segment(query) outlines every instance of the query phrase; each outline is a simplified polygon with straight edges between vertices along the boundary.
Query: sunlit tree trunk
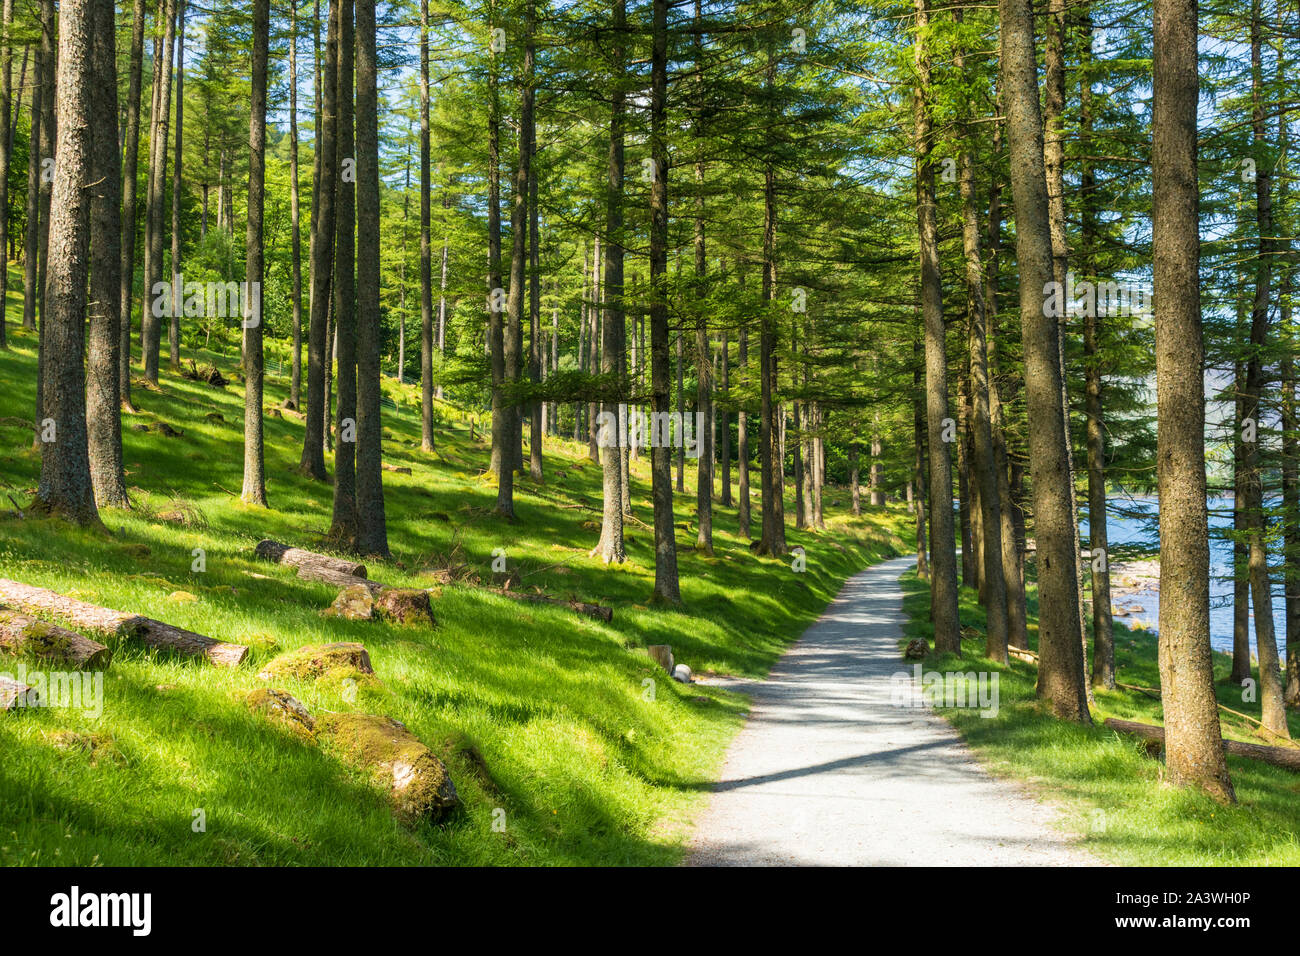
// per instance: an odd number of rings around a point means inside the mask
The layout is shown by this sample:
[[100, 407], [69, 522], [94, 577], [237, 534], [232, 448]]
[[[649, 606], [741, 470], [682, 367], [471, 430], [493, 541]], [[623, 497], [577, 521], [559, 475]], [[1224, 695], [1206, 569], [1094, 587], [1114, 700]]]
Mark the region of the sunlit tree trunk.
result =
[[1020, 276], [1020, 305], [1029, 427], [1029, 456], [1033, 479], [1035, 531], [1040, 601], [1038, 694], [1058, 717], [1089, 723], [1081, 632], [1073, 499], [1063, 401], [1058, 320], [1043, 305], [1053, 275], [1052, 250], [1048, 219], [1048, 202], [1043, 156], [1043, 132], [1039, 107], [1032, 12], [1029, 0], [999, 0], [1002, 29], [1001, 76], [1011, 160], [1010, 167], [1017, 232], [1017, 258]]
[[252, 60], [249, 137], [248, 223], [246, 237], [246, 273], [251, 309], [246, 304], [243, 318], [244, 422], [244, 469], [241, 502], [266, 507], [263, 420], [263, 385], [264, 369], [261, 291], [264, 276], [263, 213], [265, 186], [265, 159], [269, 10], [269, 0], [253, 0], [252, 19]]
[[1196, 0], [1154, 0], [1152, 207], [1158, 428], [1157, 475], [1160, 509], [1160, 567], [1159, 654], [1168, 779], [1174, 785], [1197, 785], [1224, 802], [1235, 799], [1224, 756], [1213, 678], [1209, 626], [1209, 550], [1204, 453], [1204, 419], [1203, 347], [1199, 282], [1199, 224], [1196, 144], [1198, 85]]

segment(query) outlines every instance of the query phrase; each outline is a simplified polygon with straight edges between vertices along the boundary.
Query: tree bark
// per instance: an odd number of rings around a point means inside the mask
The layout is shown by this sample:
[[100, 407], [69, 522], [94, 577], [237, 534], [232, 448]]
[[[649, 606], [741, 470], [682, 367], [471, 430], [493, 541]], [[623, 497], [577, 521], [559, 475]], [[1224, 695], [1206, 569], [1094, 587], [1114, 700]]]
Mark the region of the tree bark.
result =
[[86, 403], [89, 463], [96, 500], [100, 506], [129, 507], [124, 469], [120, 419], [121, 277], [121, 163], [115, 118], [118, 114], [114, 17], [116, 12], [112, 0], [95, 0], [90, 12], [92, 33], [91, 66], [95, 79], [90, 88], [92, 116], [97, 120], [92, 130], [90, 231], [89, 246], [91, 257], [88, 368]]
[[[1100, 341], [1101, 330], [1095, 310], [1088, 310], [1084, 318], [1085, 389], [1088, 487], [1089, 554], [1091, 563], [1093, 655], [1091, 686], [1114, 690], [1115, 686], [1113, 623], [1111, 608], [1106, 477], [1105, 472], [1105, 434], [1103, 414], [1103, 382]], [[1080, 198], [1081, 238], [1083, 260], [1090, 277], [1095, 279], [1096, 215], [1096, 181], [1091, 158], [1093, 148], [1093, 100], [1091, 75], [1093, 27], [1092, 15], [1085, 10], [1080, 17], [1081, 46], [1084, 60], [1080, 84], [1080, 133], [1083, 149]]]
[[[618, 397], [627, 399], [625, 316], [623, 302], [624, 266], [624, 226], [623, 193], [625, 121], [625, 91], [622, 84], [626, 63], [626, 0], [613, 0], [611, 44], [610, 137], [607, 167], [606, 220], [605, 227], [607, 249], [604, 284], [609, 307], [605, 316], [602, 373], [616, 378], [619, 384]], [[606, 399], [602, 408], [607, 423], [613, 420], [617, 437], [613, 442], [606, 441], [604, 449], [601, 537], [591, 554], [599, 554], [605, 564], [625, 561], [623, 483], [625, 440], [619, 402]]]
[[[670, 410], [670, 359], [666, 278], [668, 245], [667, 41], [667, 18], [668, 0], [653, 0], [651, 90], [651, 131], [650, 140], [652, 165], [650, 241], [650, 314], [652, 407], [655, 413], [666, 417]], [[681, 603], [676, 553], [671, 466], [671, 450], [661, 435], [657, 442], [652, 431], [651, 446], [653, 521], [656, 558], [653, 600], [673, 604]]]
[[298, 124], [297, 119], [297, 53], [298, 33], [297, 0], [290, 0], [289, 63], [289, 134], [291, 258], [292, 361], [289, 406], [295, 410], [300, 410], [302, 365], [302, 294]]
[[[183, 157], [184, 43], [186, 0], [178, 0], [176, 40], [175, 88], [176, 92], [175, 150], [172, 177], [171, 244], [171, 276], [179, 277], [181, 273], [181, 215], [183, 182], [182, 161]], [[180, 302], [173, 301], [168, 330], [169, 362], [174, 372], [180, 368], [180, 318], [183, 308]], [[183, 289], [182, 280], [176, 278], [177, 287]]]
[[[1255, 423], [1255, 438], [1243, 442], [1245, 457], [1245, 504], [1250, 586], [1259, 670], [1261, 717], [1264, 727], [1277, 735], [1289, 737], [1284, 701], [1284, 690], [1274, 627], [1271, 585], [1265, 536], [1266, 532], [1261, 455], [1259, 445], [1261, 397], [1264, 385], [1263, 353], [1267, 347], [1273, 250], [1272, 177], [1267, 163], [1259, 161], [1255, 180], [1258, 247], [1243, 406], [1243, 420]], [[1267, 131], [1262, 86], [1261, 0], [1251, 0], [1252, 113], [1253, 144], [1258, 152], [1267, 148]]]
[[1002, 28], [1001, 75], [1011, 159], [1011, 180], [1017, 227], [1017, 257], [1020, 275], [1020, 310], [1024, 348], [1026, 397], [1029, 419], [1029, 452], [1033, 477], [1035, 526], [1040, 600], [1038, 697], [1048, 702], [1057, 717], [1090, 723], [1081, 642], [1078, 579], [1073, 518], [1073, 490], [1070, 484], [1058, 321], [1045, 313], [1044, 296], [1052, 279], [1052, 254], [1043, 153], [1043, 136], [1038, 99], [1032, 11], [1029, 0], [999, 0]]
[[949, 428], [947, 367], [937, 227], [933, 149], [933, 126], [930, 103], [930, 61], [926, 36], [929, 30], [929, 0], [915, 0], [917, 37], [915, 43], [916, 88], [913, 92], [914, 104], [916, 167], [916, 202], [921, 265], [920, 294], [924, 326], [926, 415], [929, 459], [931, 610], [936, 651], [961, 655], [961, 643], [952, 501], [952, 471], [949, 442], [943, 440]]
[[178, 0], [160, 0], [158, 18], [163, 31], [161, 39], [155, 34], [155, 85], [151, 123], [150, 160], [146, 209], [147, 222], [144, 279], [145, 305], [142, 315], [142, 348], [145, 379], [157, 385], [159, 377], [159, 354], [161, 342], [161, 315], [155, 314], [156, 286], [162, 281], [163, 259], [163, 219], [172, 81], [171, 65], [173, 57]]
[[[781, 556], [787, 552], [784, 521], [784, 460], [782, 435], [784, 418], [777, 399], [778, 385], [778, 362], [776, 352], [777, 328], [771, 305], [776, 295], [776, 172], [770, 157], [764, 166], [763, 267], [761, 297], [765, 307], [760, 320], [760, 375], [761, 389], [760, 424], [761, 536], [757, 552], [761, 555]], [[770, 91], [774, 84], [776, 69], [775, 54], [769, 51], [765, 86]]]
[[382, 473], [383, 437], [381, 404], [380, 253], [380, 207], [376, 16], [375, 0], [356, 0], [357, 73], [356, 100], [357, 240], [356, 386], [357, 390], [356, 497], [357, 525], [354, 547], [359, 554], [389, 557]]
[[58, 121], [63, 134], [56, 145], [49, 240], [56, 252], [47, 276], [46, 307], [41, 317], [45, 345], [42, 408], [45, 419], [38, 434], [41, 450], [41, 472], [34, 510], [58, 515], [81, 525], [99, 525], [88, 458], [84, 356], [91, 198], [84, 185], [92, 180], [94, 128], [107, 122], [115, 127], [115, 114], [96, 116], [93, 110], [92, 44], [95, 30], [93, 0], [64, 0], [59, 45]]
[[[420, 207], [420, 297], [421, 319], [421, 449], [425, 452], [433, 452], [435, 445], [433, 430], [433, 385], [432, 376], [433, 326], [431, 253], [431, 165], [429, 19], [428, 0], [421, 0], [420, 5]], [[444, 244], [444, 275], [445, 279], [445, 248]]]
[[357, 436], [356, 287], [355, 261], [356, 185], [354, 110], [354, 5], [352, 0], [339, 0], [339, 41], [336, 103], [337, 117], [335, 152], [339, 175], [335, 187], [335, 260], [332, 284], [336, 358], [336, 425], [334, 488], [332, 518], [329, 538], [339, 549], [350, 550], [355, 547], [357, 534], [356, 459]]
[[269, 0], [253, 0], [252, 27], [251, 102], [249, 128], [249, 174], [246, 243], [246, 280], [251, 311], [246, 303], [241, 321], [243, 328], [244, 414], [244, 467], [241, 500], [244, 504], [266, 507], [263, 419], [263, 384], [264, 366], [261, 298], [264, 264], [263, 237], [263, 211], [264, 199]]
[[[987, 321], [983, 286], [984, 272], [976, 200], [974, 164], [974, 138], [968, 121], [962, 124], [963, 148], [960, 154], [960, 188], [963, 210], [963, 246], [965, 268], [973, 443], [973, 483], [978, 489], [981, 541], [979, 549], [982, 566], [981, 582], [987, 620], [985, 656], [1001, 663], [1007, 662], [1009, 635], [1006, 586], [1003, 576], [1001, 530], [1001, 503], [998, 496], [997, 465], [993, 448], [987, 344]], [[960, 73], [964, 68], [964, 52], [959, 49], [955, 64]], [[960, 23], [961, 10], [954, 14]]]
[[[120, 403], [125, 410], [134, 411], [131, 395], [131, 334], [134, 298], [135, 255], [137, 232], [137, 189], [144, 34], [146, 10], [145, 0], [134, 0], [128, 87], [127, 116], [124, 157], [122, 201], [122, 222], [119, 311], [120, 317], [119, 375]], [[148, 300], [148, 289], [143, 297]]]
[[1199, 231], [1196, 134], [1198, 89], [1197, 0], [1154, 0], [1153, 203], [1154, 300], [1159, 303], [1155, 318], [1158, 425], [1157, 474], [1160, 508], [1160, 565], [1159, 662], [1166, 736], [1166, 767], [1171, 784], [1200, 786], [1221, 802], [1236, 799], [1223, 755], [1209, 637], [1209, 553], [1204, 456], [1203, 346], [1199, 286]]
[[12, 151], [12, 139], [9, 134], [12, 109], [12, 41], [10, 33], [13, 19], [13, 0], [4, 0], [2, 18], [3, 36], [0, 40], [0, 110], [3, 114], [3, 124], [0, 128], [0, 256], [3, 266], [0, 270], [0, 350], [7, 349], [7, 319], [6, 314], [8, 283], [9, 215], [9, 201], [8, 180]]
[[329, 320], [332, 294], [332, 270], [335, 234], [335, 198], [339, 172], [336, 154], [337, 124], [337, 83], [339, 40], [339, 1], [329, 3], [325, 59], [320, 82], [320, 107], [316, 121], [317, 139], [315, 150], [318, 170], [313, 189], [315, 198], [310, 235], [310, 284], [307, 377], [307, 405], [304, 427], [304, 444], [299, 466], [301, 472], [319, 481], [326, 480], [325, 445], [330, 421], [327, 370], [331, 362]]
[[[696, 406], [702, 422], [701, 434], [697, 436], [697, 478], [696, 499], [697, 527], [696, 551], [708, 555], [713, 555], [712, 510], [714, 466], [713, 405], [713, 382], [707, 319], [705, 311], [707, 268], [704, 222], [704, 162], [697, 159], [694, 171], [696, 184], [694, 235], [694, 270], [699, 313], [696, 320], [695, 355], [697, 374]], [[703, 38], [700, 29], [702, 13], [702, 0], [695, 0], [694, 23], [696, 31], [694, 39], [694, 64], [702, 87], [703, 63]], [[703, 132], [697, 124], [694, 133], [698, 141]]]

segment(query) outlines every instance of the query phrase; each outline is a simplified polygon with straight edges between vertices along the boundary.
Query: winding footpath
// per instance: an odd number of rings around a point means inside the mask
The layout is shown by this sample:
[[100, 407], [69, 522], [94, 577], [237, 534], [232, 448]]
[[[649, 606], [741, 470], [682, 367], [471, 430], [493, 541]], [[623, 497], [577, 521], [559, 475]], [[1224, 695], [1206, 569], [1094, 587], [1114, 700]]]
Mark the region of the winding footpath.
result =
[[850, 579], [832, 604], [762, 682], [717, 680], [713, 682], [752, 694], [750, 719], [730, 747], [719, 783], [696, 826], [687, 865], [1095, 865], [1098, 861], [1073, 844], [1056, 825], [1057, 813], [1009, 781], [995, 779], [981, 768], [951, 726], [928, 709], [900, 707], [891, 703], [891, 675], [912, 669], [898, 648], [904, 618], [899, 577], [914, 559], [899, 558], [876, 565]]

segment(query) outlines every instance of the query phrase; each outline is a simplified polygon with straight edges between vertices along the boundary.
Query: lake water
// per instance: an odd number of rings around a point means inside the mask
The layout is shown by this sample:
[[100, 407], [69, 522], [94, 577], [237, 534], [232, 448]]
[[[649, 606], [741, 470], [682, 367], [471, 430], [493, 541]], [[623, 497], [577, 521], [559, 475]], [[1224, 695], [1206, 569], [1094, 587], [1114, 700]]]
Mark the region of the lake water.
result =
[[[1223, 535], [1232, 528], [1232, 501], [1226, 497], [1209, 500], [1209, 520], [1211, 537], [1210, 624], [1212, 648], [1231, 653], [1233, 634], [1232, 542]], [[1154, 549], [1158, 544], [1157, 503], [1155, 498], [1115, 498], [1108, 500], [1108, 536], [1112, 551], [1119, 544], [1144, 544]], [[1143, 612], [1116, 619], [1120, 624], [1142, 619], [1154, 630], [1158, 617], [1158, 594], [1152, 591], [1115, 595], [1116, 578], [1112, 575], [1112, 603], [1120, 606], [1141, 605]], [[1280, 656], [1285, 659], [1285, 630], [1283, 587], [1280, 573], [1273, 571], [1272, 580], [1274, 625]], [[1087, 546], [1088, 525], [1085, 509], [1081, 509], [1081, 534], [1083, 546]], [[1250, 619], [1251, 643], [1255, 643], [1253, 613]], [[1270, 554], [1271, 562], [1280, 559], [1278, 554]]]

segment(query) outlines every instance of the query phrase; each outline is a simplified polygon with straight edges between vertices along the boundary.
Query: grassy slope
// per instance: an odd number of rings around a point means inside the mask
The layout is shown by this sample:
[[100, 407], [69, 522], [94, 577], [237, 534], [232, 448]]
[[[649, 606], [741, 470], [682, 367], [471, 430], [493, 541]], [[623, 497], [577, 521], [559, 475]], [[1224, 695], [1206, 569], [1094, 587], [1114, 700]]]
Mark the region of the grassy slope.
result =
[[[436, 630], [321, 618], [335, 591], [252, 558], [252, 545], [267, 535], [310, 548], [329, 524], [330, 488], [296, 475], [303, 426], [294, 413], [266, 421], [269, 512], [240, 506], [242, 388], [215, 389], [165, 374], [161, 391], [134, 390], [143, 413], [123, 419], [128, 477], [138, 505], [134, 512], [104, 511], [107, 532], [78, 531], [46, 520], [0, 518], [0, 574], [254, 647], [246, 666], [223, 670], [125, 645], [116, 648], [100, 720], [55, 708], [0, 717], [0, 864], [666, 864], [678, 861], [688, 818], [708, 788], [746, 704], [739, 695], [668, 681], [641, 648], [663, 642], [695, 670], [760, 676], [822, 608], [847, 575], [901, 546], [902, 515], [879, 508], [855, 521], [846, 516], [846, 494], [830, 492], [829, 534], [789, 533], [808, 553], [808, 573], [794, 574], [786, 561], [755, 558], [737, 536], [734, 509], [716, 509], [716, 558], [693, 553], [694, 531], [677, 538], [685, 612], [645, 607], [653, 582], [653, 539], [644, 523], [631, 525], [627, 565], [607, 569], [588, 555], [599, 519], [600, 475], [576, 443], [547, 440], [546, 486], [516, 481], [519, 523], [508, 526], [490, 516], [496, 485], [483, 473], [488, 449], [456, 409], [441, 405], [437, 455], [420, 454], [417, 393], [385, 382], [400, 411], [385, 413], [386, 461], [413, 468], [410, 476], [385, 473], [392, 564], [371, 563], [371, 577], [397, 585], [430, 585], [420, 572], [458, 545], [486, 581], [494, 547], [527, 574], [523, 584], [614, 605], [615, 620], [608, 626], [557, 608], [522, 605], [455, 584], [435, 594]], [[347, 705], [337, 682], [283, 684], [312, 709], [377, 711], [401, 720], [448, 761], [465, 809], [444, 825], [405, 829], [393, 823], [380, 794], [328, 756], [246, 711], [243, 701], [262, 665], [280, 650], [333, 640], [360, 640], [369, 648], [379, 680]], [[30, 419], [34, 390], [34, 340], [10, 326], [12, 351], [0, 354], [0, 418]], [[34, 493], [39, 467], [29, 428], [0, 423], [0, 488], [25, 506]], [[56, 745], [65, 730], [99, 735], [95, 753]], [[647, 462], [634, 475], [634, 509], [649, 518]], [[184, 527], [153, 517], [181, 504], [198, 511], [201, 521]], [[183, 431], [181, 439], [131, 431], [129, 425], [161, 420]], [[287, 394], [287, 374], [269, 377], [266, 405], [278, 406]], [[678, 496], [678, 527], [685, 528], [694, 510], [692, 493]], [[191, 573], [193, 548], [206, 549], [207, 573]], [[207, 833], [191, 831], [195, 808], [206, 811]], [[493, 831], [493, 809], [506, 810], [506, 832]], [[656, 680], [653, 702], [642, 693], [646, 678]], [[468, 747], [481, 753], [487, 773], [477, 769]]]
[[[974, 590], [962, 588], [961, 624], [979, 629], [980, 637], [963, 641], [963, 659], [933, 653], [925, 663], [927, 671], [998, 671], [1001, 706], [997, 718], [982, 718], [974, 711], [949, 708], [941, 711], [992, 770], [1028, 782], [1032, 789], [1062, 806], [1067, 827], [1080, 834], [1084, 846], [1105, 859], [1125, 865], [1300, 865], [1300, 775], [1256, 761], [1229, 756], [1228, 761], [1239, 803], [1226, 808], [1195, 792], [1163, 785], [1163, 763], [1146, 757], [1140, 742], [1100, 726], [1105, 716], [1162, 724], [1160, 701], [1133, 690], [1097, 691], [1096, 726], [1084, 727], [1053, 719], [1035, 700], [1036, 666], [1018, 661], [1002, 668], [983, 657], [985, 617]], [[1115, 621], [1117, 680], [1137, 687], [1159, 688], [1157, 641], [1150, 631], [1127, 628]], [[932, 640], [928, 585], [909, 571], [903, 578], [909, 622], [906, 639], [922, 636]], [[1230, 655], [1215, 654], [1218, 699], [1233, 710], [1259, 717], [1259, 703], [1242, 703], [1240, 688], [1222, 682], [1231, 670]], [[1247, 722], [1221, 712], [1225, 735], [1257, 743]], [[1031, 584], [1029, 644], [1037, 649], [1037, 590]], [[1300, 739], [1300, 715], [1289, 715], [1292, 736]]]

